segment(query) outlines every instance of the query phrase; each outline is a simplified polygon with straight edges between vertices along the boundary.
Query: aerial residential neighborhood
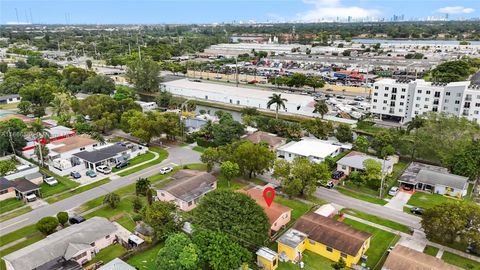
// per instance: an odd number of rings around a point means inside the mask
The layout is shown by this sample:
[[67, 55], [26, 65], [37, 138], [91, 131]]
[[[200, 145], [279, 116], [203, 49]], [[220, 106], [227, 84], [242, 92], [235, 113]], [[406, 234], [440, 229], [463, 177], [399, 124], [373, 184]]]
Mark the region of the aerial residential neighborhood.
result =
[[480, 270], [480, 6], [474, 1], [366, 1], [361, 0], [217, 1], [71, 1], [0, 1], [0, 270], [330, 270]]

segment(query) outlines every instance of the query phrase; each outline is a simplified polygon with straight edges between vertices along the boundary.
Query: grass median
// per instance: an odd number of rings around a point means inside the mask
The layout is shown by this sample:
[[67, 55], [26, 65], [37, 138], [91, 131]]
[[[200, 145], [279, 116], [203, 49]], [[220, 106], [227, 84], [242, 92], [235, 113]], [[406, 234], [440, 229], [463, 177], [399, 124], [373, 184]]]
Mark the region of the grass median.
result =
[[395, 230], [409, 234], [411, 233], [409, 227], [405, 225], [386, 219], [357, 210], [348, 208], [346, 208], [341, 210], [342, 213], [348, 214], [359, 218], [368, 221], [387, 227]]
[[341, 193], [350, 197], [372, 203], [380, 205], [384, 205], [388, 202], [384, 200], [377, 197], [375, 197], [365, 194], [357, 192], [352, 191], [348, 189], [338, 186], [335, 188]]

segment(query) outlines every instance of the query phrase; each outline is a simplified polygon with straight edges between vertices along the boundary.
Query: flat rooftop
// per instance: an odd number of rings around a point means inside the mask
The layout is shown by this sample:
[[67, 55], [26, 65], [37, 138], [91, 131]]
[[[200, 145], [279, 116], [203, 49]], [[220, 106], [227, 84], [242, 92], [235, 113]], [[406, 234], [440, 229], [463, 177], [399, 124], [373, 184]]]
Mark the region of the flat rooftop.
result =
[[279, 150], [307, 157], [311, 156], [316, 157], [324, 158], [330, 155], [342, 147], [336, 145], [330, 144], [320, 140], [313, 138], [305, 138], [300, 141], [296, 142], [294, 141], [287, 144], [277, 149]]

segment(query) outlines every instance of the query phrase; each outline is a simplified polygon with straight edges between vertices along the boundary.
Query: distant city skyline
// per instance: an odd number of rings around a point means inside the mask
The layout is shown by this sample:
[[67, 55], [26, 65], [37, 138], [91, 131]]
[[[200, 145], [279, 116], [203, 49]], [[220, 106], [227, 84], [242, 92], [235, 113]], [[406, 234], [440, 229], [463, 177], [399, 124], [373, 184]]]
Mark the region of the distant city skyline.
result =
[[223, 0], [141, 0], [137, 1], [129, 0], [66, 0], [62, 1], [58, 0], [49, 1], [43, 0], [1, 0], [0, 5], [0, 24], [28, 23], [41, 24], [151, 24], [174, 23], [201, 23], [296, 22], [319, 22], [338, 21], [345, 22], [368, 21], [400, 21], [423, 20], [456, 20], [480, 18], [480, 4], [478, 0], [366, 0]]

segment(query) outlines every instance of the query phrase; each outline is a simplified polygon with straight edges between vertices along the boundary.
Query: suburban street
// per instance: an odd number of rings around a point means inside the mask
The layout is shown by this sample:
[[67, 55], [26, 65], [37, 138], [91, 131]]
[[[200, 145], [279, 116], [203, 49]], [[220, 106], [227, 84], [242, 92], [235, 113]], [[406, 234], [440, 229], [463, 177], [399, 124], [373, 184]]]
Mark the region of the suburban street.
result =
[[360, 200], [344, 195], [337, 191], [324, 188], [318, 188], [314, 194], [315, 196], [325, 200], [339, 205], [345, 207], [354, 209], [368, 213], [382, 218], [387, 219], [406, 225], [415, 229], [421, 229], [421, 223], [420, 225], [421, 218], [410, 214], [405, 213], [401, 211], [391, 209], [384, 206], [379, 205], [367, 202]]
[[133, 183], [140, 177], [148, 177], [157, 174], [160, 168], [167, 165], [175, 166], [184, 164], [199, 163], [200, 161], [200, 153], [186, 147], [173, 146], [167, 149], [169, 154], [168, 158], [158, 164], [124, 177], [117, 178], [103, 185], [89, 190], [82, 193], [57, 202], [53, 204], [48, 205], [35, 209], [30, 212], [4, 222], [0, 223], [0, 235], [4, 235], [21, 228], [35, 223], [43, 217], [56, 215], [58, 212], [70, 210], [98, 197], [102, 196], [106, 194]]

